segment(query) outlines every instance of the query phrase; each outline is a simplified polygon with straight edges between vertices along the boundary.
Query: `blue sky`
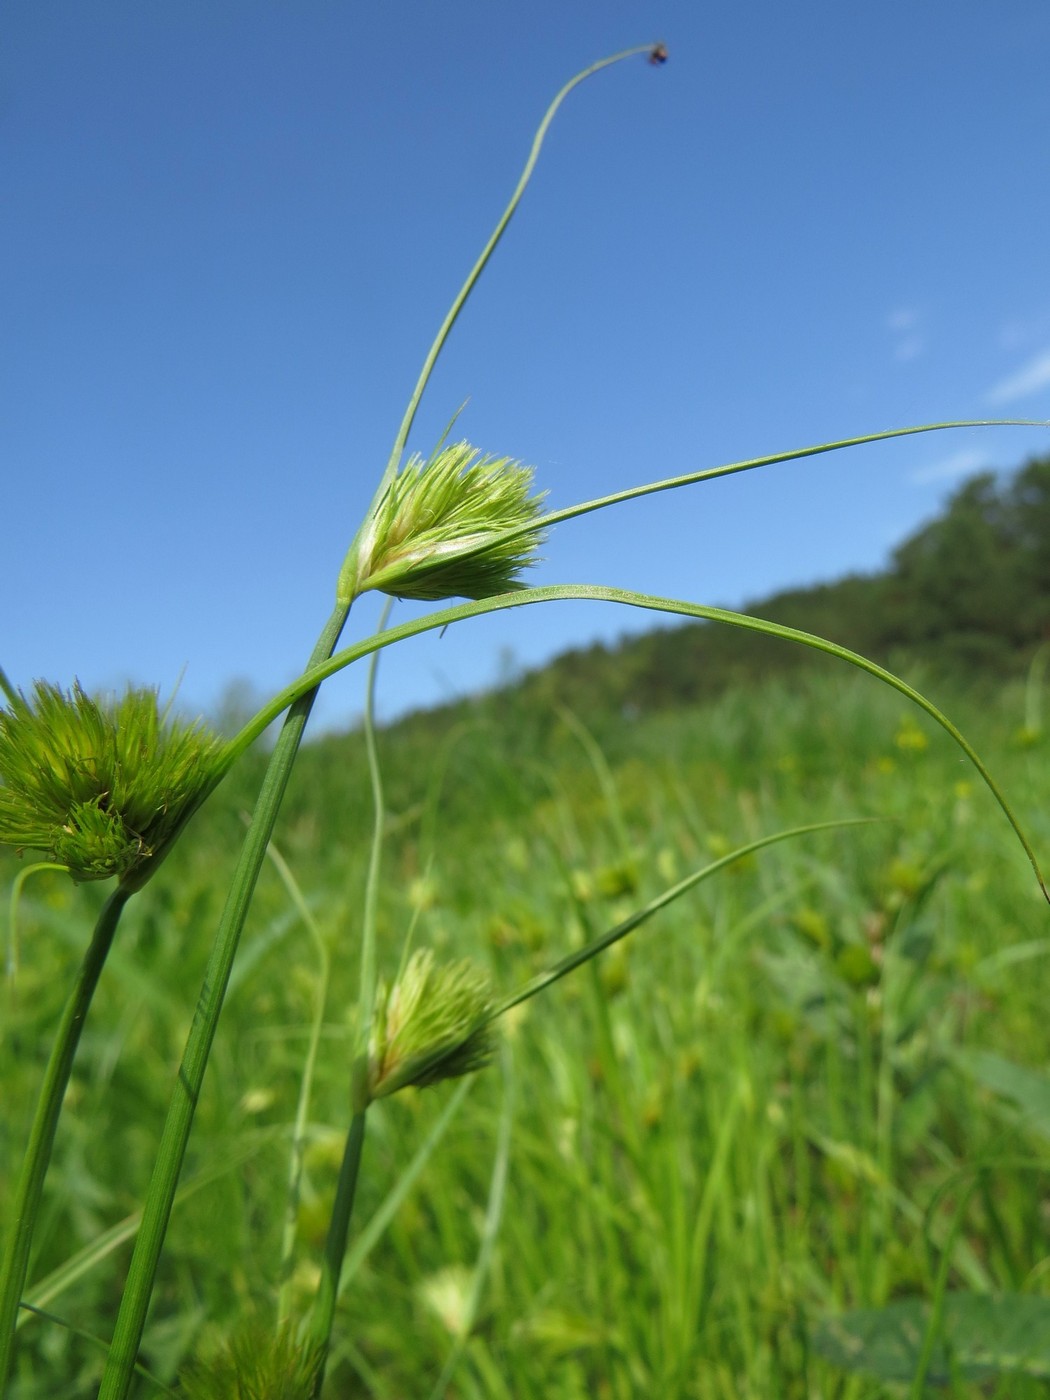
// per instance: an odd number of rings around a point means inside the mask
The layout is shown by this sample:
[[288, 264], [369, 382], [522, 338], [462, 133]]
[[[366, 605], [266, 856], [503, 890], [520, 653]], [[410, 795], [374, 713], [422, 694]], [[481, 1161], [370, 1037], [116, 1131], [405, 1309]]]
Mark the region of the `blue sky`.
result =
[[[1050, 417], [1050, 83], [1050, 7], [1045, 0], [889, 0], [867, 7], [822, 0], [662, 3], [268, 0], [8, 0], [0, 25], [0, 434], [6, 583], [0, 661], [15, 682], [176, 685], [186, 706], [210, 710], [234, 679], [265, 695], [296, 675], [330, 609], [336, 572], [385, 462], [405, 402], [437, 324], [510, 194], [547, 101], [574, 71], [605, 54], [662, 38], [671, 52], [663, 69], [633, 59], [591, 79], [563, 106], [524, 204], [459, 323], [425, 400], [412, 445], [425, 453], [463, 400], [459, 431], [482, 449], [532, 463], [553, 507], [678, 472], [869, 431], [955, 417]], [[640, 502], [558, 529], [535, 581], [607, 583], [733, 607], [782, 587], [875, 568], [966, 474], [1050, 450], [1046, 428], [941, 434], [777, 468]], [[387, 654], [380, 680], [385, 715], [491, 684], [509, 661], [530, 666], [569, 646], [651, 625], [650, 617], [589, 605], [563, 604], [470, 623]], [[318, 719], [333, 726], [359, 710], [360, 680], [349, 675], [330, 685]], [[355, 608], [347, 637], [372, 628], [375, 607]]]

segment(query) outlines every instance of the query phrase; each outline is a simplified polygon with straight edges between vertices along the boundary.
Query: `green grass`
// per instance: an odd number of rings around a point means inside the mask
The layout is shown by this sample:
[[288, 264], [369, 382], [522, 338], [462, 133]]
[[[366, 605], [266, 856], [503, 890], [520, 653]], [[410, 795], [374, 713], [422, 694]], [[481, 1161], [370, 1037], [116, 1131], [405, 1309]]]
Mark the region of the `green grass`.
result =
[[[1047, 1294], [1050, 1224], [1043, 1209], [1050, 1115], [1038, 1112], [1047, 1057], [1050, 932], [1040, 892], [1005, 820], [944, 735], [866, 677], [839, 675], [829, 663], [800, 678], [651, 719], [514, 713], [513, 701], [480, 700], [442, 734], [379, 741], [387, 779], [388, 859], [378, 918], [383, 970], [395, 970], [407, 932], [442, 955], [479, 958], [505, 993], [723, 850], [786, 826], [839, 817], [885, 815], [887, 823], [785, 842], [720, 875], [505, 1023], [515, 1103], [506, 1201], [477, 1317], [448, 1393], [459, 1397], [869, 1397], [909, 1393], [907, 1383], [846, 1374], [814, 1345], [824, 1314], [933, 1292], [940, 1272], [949, 1290]], [[319, 970], [318, 953], [274, 867], [260, 881], [200, 1104], [144, 1347], [146, 1366], [170, 1384], [184, 1355], [220, 1339], [253, 1308], [270, 1317], [276, 1301], [290, 1139]], [[57, 1139], [31, 1278], [36, 1285], [139, 1208], [203, 968], [257, 779], [252, 762], [235, 771], [124, 918], [86, 1029]], [[426, 1398], [452, 1347], [480, 1247], [506, 1084], [497, 1063], [478, 1077], [385, 1233], [343, 1287], [326, 1395]], [[310, 1117], [293, 1298], [309, 1303], [348, 1120], [361, 906], [370, 819], [362, 741], [357, 737], [308, 747], [296, 771], [276, 839], [328, 944], [332, 974]], [[4, 989], [0, 1193], [9, 1192], [61, 998], [105, 891], [42, 873], [24, 887], [17, 982]], [[1043, 853], [1050, 848], [1048, 741], [1019, 744], [1023, 692], [957, 695], [930, 692], [978, 745]], [[458, 1090], [449, 1084], [372, 1106], [351, 1246]], [[14, 1400], [95, 1394], [103, 1352], [57, 1324], [30, 1316], [23, 1326]], [[84, 1332], [108, 1336], [129, 1254], [125, 1239], [40, 1304]], [[1039, 1395], [1044, 1382], [1010, 1373], [983, 1383], [948, 1376], [948, 1394]], [[994, 1052], [1003, 1066], [958, 1050]]]

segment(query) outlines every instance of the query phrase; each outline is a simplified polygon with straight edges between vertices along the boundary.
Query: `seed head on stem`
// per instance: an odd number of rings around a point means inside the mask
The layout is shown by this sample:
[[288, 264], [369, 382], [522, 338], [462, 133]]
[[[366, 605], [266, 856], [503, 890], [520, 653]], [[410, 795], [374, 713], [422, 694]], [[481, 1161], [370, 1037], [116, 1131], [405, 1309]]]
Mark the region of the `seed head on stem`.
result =
[[536, 525], [544, 495], [531, 495], [533, 470], [505, 457], [495, 458], [484, 455], [465, 441], [441, 448], [426, 461], [414, 455], [393, 480], [372, 511], [340, 578], [340, 594], [352, 598], [368, 590], [379, 590], [395, 597], [434, 601], [455, 597], [485, 598], [520, 588], [519, 573], [533, 563], [543, 535]]
[[388, 1096], [409, 1085], [423, 1087], [474, 1072], [490, 1062], [495, 1046], [491, 1017], [493, 1001], [488, 977], [467, 959], [438, 967], [430, 949], [417, 949], [398, 978], [391, 986], [379, 983], [368, 1054], [368, 1095], [372, 1099]]
[[75, 882], [117, 877], [132, 890], [143, 885], [181, 828], [218, 779], [224, 744], [201, 725], [163, 719], [155, 690], [129, 688], [122, 698], [110, 704], [89, 697], [77, 682], [69, 692], [46, 682], [37, 682], [30, 698], [16, 691], [0, 711], [0, 843], [40, 850], [52, 861], [66, 866]]

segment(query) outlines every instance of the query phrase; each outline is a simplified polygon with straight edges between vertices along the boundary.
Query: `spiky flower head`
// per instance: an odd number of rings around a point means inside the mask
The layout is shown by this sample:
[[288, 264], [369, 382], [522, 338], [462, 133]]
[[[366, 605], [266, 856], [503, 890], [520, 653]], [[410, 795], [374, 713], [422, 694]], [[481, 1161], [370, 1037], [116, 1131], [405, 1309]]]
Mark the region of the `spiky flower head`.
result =
[[378, 590], [396, 597], [432, 601], [456, 597], [478, 599], [521, 588], [518, 573], [533, 562], [544, 535], [536, 526], [544, 494], [530, 495], [533, 470], [505, 457], [494, 458], [481, 454], [467, 442], [441, 448], [426, 461], [414, 455], [395, 478], [368, 518], [340, 579], [339, 597], [346, 603], [367, 590]]
[[369, 1098], [385, 1097], [409, 1085], [422, 1087], [471, 1073], [488, 1063], [496, 1047], [490, 1017], [493, 1001], [488, 977], [467, 959], [438, 967], [430, 949], [419, 949], [412, 956], [394, 985], [379, 984], [369, 1048], [368, 1079]]
[[107, 704], [91, 699], [76, 682], [69, 693], [49, 683], [37, 682], [31, 698], [16, 692], [0, 712], [0, 843], [39, 850], [68, 869], [76, 882], [116, 877], [137, 889], [216, 779], [224, 744], [198, 724], [163, 720], [155, 690], [129, 688], [123, 698]]
[[241, 1331], [207, 1362], [194, 1364], [180, 1379], [179, 1395], [186, 1400], [311, 1400], [315, 1392], [321, 1361], [321, 1350], [316, 1346], [299, 1342], [292, 1327], [284, 1327], [274, 1334], [261, 1326], [252, 1326]]

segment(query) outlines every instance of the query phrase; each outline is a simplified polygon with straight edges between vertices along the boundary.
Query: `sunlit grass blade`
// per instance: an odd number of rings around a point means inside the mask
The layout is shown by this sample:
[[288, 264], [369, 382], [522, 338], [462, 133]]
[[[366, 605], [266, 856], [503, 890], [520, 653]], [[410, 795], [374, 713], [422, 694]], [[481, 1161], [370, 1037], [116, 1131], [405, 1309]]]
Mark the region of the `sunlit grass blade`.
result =
[[[472, 553], [495, 552], [519, 545], [534, 548], [552, 527], [613, 505], [621, 505], [666, 491], [673, 491], [768, 466], [775, 466], [849, 448], [931, 433], [943, 433], [961, 428], [1050, 427], [1050, 421], [1039, 419], [956, 419], [942, 423], [919, 423], [909, 427], [893, 428], [798, 448], [687, 472], [634, 486], [541, 515], [536, 514], [504, 531], [494, 531], [478, 538]], [[372, 523], [381, 505], [381, 496], [377, 496], [340, 575], [340, 596], [352, 597], [357, 588], [361, 546], [374, 530]], [[472, 550], [465, 546], [458, 553], [460, 569], [467, 575]], [[463, 596], [481, 596], [462, 587], [458, 592]], [[448, 589], [444, 596], [455, 596], [455, 589]]]
[[18, 697], [18, 692], [12, 683], [4, 670], [0, 666], [0, 691], [9, 704], [17, 701]]

